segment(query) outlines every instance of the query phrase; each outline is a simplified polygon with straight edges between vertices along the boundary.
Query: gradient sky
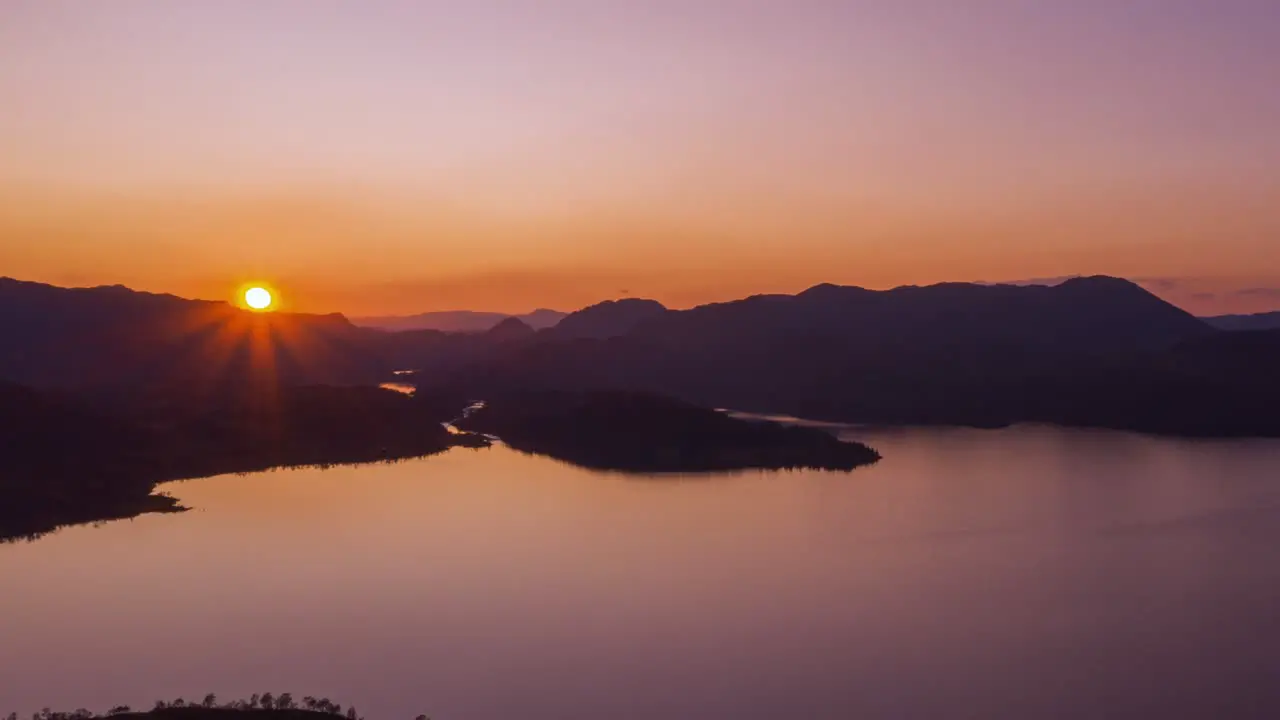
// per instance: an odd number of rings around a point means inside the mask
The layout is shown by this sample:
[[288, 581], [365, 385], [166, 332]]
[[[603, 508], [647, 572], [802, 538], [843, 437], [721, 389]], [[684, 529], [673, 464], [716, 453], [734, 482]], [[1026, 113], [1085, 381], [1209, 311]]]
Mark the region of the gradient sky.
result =
[[950, 280], [998, 280], [1095, 273], [1143, 277], [1197, 312], [1280, 308], [1280, 3], [1273, 0], [474, 0], [401, 2], [361, 0], [0, 0], [0, 275], [72, 285], [121, 283], [142, 289], [221, 299], [248, 278], [271, 281], [295, 309], [373, 314], [449, 309], [524, 311], [540, 305], [568, 309], [629, 292], [680, 306], [762, 292], [793, 292], [824, 281], [879, 287]]

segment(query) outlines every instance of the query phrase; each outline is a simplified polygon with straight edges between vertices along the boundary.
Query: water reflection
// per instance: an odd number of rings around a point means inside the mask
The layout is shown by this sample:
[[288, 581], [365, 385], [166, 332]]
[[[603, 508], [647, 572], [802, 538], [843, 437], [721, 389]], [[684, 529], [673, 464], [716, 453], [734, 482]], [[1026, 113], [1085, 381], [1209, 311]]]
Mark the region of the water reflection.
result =
[[32, 544], [0, 547], [0, 699], [23, 714], [47, 705], [97, 708], [213, 692], [225, 697], [284, 690], [354, 703], [370, 718], [619, 718], [881, 718], [1280, 717], [1280, 694], [1272, 682], [1280, 635], [1272, 618], [1280, 587], [1274, 548], [1280, 540], [1280, 445], [1271, 442], [1191, 443], [1115, 434], [1023, 428], [1008, 431], [936, 430], [877, 432], [869, 438], [886, 460], [856, 474], [748, 471], [706, 482], [635, 482], [497, 448], [461, 450], [410, 463], [226, 477], [167, 486], [195, 512], [65, 531]]

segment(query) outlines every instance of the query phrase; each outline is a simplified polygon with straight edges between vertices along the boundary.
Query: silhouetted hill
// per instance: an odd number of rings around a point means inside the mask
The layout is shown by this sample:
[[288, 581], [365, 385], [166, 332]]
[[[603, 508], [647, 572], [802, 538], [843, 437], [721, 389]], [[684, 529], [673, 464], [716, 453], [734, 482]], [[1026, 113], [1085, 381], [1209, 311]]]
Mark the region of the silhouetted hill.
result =
[[[794, 296], [768, 295], [673, 312], [642, 305], [646, 318], [625, 335], [600, 341], [539, 342], [460, 375], [463, 381], [503, 388], [620, 387], [666, 391], [706, 404], [725, 406], [737, 401], [767, 408], [772, 398], [787, 399], [862, 384], [911, 387], [920, 381], [954, 383], [1042, 374], [1131, 354], [1159, 351], [1186, 340], [1212, 335], [1212, 328], [1127, 281], [1105, 278], [1084, 278], [1053, 287], [992, 286], [952, 284], [879, 291], [824, 285]], [[572, 333], [573, 315], [554, 332], [559, 337]], [[601, 305], [594, 311], [608, 316], [617, 306]]]
[[0, 539], [49, 531], [61, 525], [130, 516], [143, 512], [176, 508], [172, 500], [151, 493], [158, 482], [286, 466], [358, 463], [426, 455], [459, 445], [483, 445], [483, 439], [449, 434], [440, 423], [457, 415], [461, 402], [445, 408], [431, 393], [415, 398], [373, 387], [277, 386], [269, 389], [248, 382], [217, 393], [126, 394], [120, 397], [88, 396], [38, 391], [0, 383], [0, 496]]
[[480, 398], [507, 391], [628, 389], [668, 394], [700, 405], [850, 422], [952, 424], [994, 426], [1030, 421], [1203, 435], [1279, 434], [1277, 424], [1260, 408], [1259, 399], [1279, 400], [1266, 367], [1265, 339], [1231, 341], [1197, 319], [1129, 282], [1112, 278], [1078, 278], [1053, 287], [990, 286], [955, 284], [877, 291], [823, 285], [795, 296], [773, 295], [661, 313], [620, 337], [553, 341], [542, 337], [443, 379]]
[[518, 340], [528, 338], [535, 333], [534, 329], [516, 317], [508, 317], [500, 322], [485, 333], [488, 337], [501, 340]]
[[493, 399], [458, 424], [461, 428], [499, 436], [507, 445], [523, 451], [545, 455], [586, 467], [637, 472], [693, 472], [755, 468], [809, 468], [847, 470], [877, 461], [880, 455], [863, 444], [841, 441], [823, 430], [736, 419], [722, 413], [657, 395], [631, 392], [589, 392], [581, 393], [533, 392], [508, 394]]
[[94, 409], [72, 397], [0, 383], [0, 498], [0, 539], [50, 530], [62, 524], [113, 518], [174, 508], [173, 500], [152, 495], [161, 459], [152, 455], [153, 438], [143, 427]]
[[1274, 312], [1245, 315], [1228, 315], [1203, 318], [1205, 322], [1219, 329], [1231, 331], [1266, 330], [1280, 329], [1280, 311]]
[[554, 328], [559, 336], [570, 338], [607, 338], [625, 335], [642, 323], [665, 315], [668, 311], [662, 304], [652, 300], [634, 299], [612, 300], [596, 304], [575, 312], [562, 319]]
[[560, 311], [543, 308], [539, 308], [529, 313], [514, 316], [536, 330], [546, 329], [555, 327], [568, 313]]
[[937, 353], [945, 352], [952, 363], [963, 357], [986, 361], [988, 355], [1018, 355], [1024, 360], [1072, 358], [1118, 352], [1167, 348], [1184, 339], [1210, 333], [1201, 321], [1127, 281], [1113, 278], [1075, 278], [1056, 286], [981, 285], [956, 283], [878, 291], [822, 284], [797, 295], [766, 295], [670, 313], [637, 329], [642, 337], [667, 344], [709, 338], [718, 343], [769, 343], [784, 339], [837, 341], [866, 362], [876, 354], [888, 355], [894, 365], [913, 358], [936, 367]]
[[38, 388], [117, 390], [217, 394], [251, 379], [269, 385], [371, 385], [390, 379], [395, 370], [415, 369], [438, 376], [473, 365], [512, 343], [534, 335], [521, 320], [509, 318], [483, 333], [448, 333], [432, 330], [394, 332], [357, 327], [340, 314], [252, 313], [227, 304], [132, 291], [124, 287], [66, 288], [0, 278], [0, 379]]
[[133, 385], [160, 386], [215, 385], [253, 374], [269, 374], [276, 382], [341, 384], [374, 382], [386, 372], [387, 361], [368, 340], [369, 332], [353, 326], [343, 316], [248, 312], [220, 302], [199, 301], [134, 291], [119, 286], [70, 289], [0, 278], [0, 379], [38, 387], [87, 387]]
[[466, 311], [454, 311], [432, 312], [406, 316], [389, 316], [353, 318], [352, 322], [358, 326], [394, 331], [415, 330], [435, 330], [447, 332], [477, 333], [489, 330], [505, 319], [515, 317], [535, 330], [553, 327], [567, 314], [556, 310], [539, 309], [530, 313], [519, 315], [501, 313]]

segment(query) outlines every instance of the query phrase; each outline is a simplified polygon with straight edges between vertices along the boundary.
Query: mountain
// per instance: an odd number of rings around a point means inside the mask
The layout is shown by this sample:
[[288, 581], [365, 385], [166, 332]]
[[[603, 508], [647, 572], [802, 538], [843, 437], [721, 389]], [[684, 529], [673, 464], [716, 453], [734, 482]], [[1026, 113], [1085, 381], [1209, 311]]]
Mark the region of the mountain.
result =
[[[1053, 287], [955, 284], [876, 291], [822, 284], [797, 295], [765, 295], [684, 310], [652, 312], [625, 334], [593, 338], [564, 332], [573, 315], [555, 330], [437, 380], [482, 398], [509, 391], [626, 389], [666, 394], [701, 405], [861, 423], [934, 423], [991, 426], [1030, 421], [1191, 434], [1277, 434], [1280, 428], [1258, 405], [1266, 399], [1280, 401], [1280, 390], [1259, 365], [1233, 372], [1261, 350], [1234, 348], [1220, 332], [1128, 281], [1106, 277], [1074, 278]], [[606, 305], [595, 311], [605, 314], [616, 308]]]
[[1280, 311], [1247, 315], [1229, 315], [1203, 318], [1205, 322], [1219, 329], [1231, 331], [1262, 330], [1271, 330], [1280, 329]]
[[507, 317], [484, 333], [487, 337], [499, 340], [519, 340], [527, 338], [534, 334], [535, 330], [517, 317]]
[[201, 388], [208, 396], [255, 387], [260, 394], [300, 384], [369, 384], [387, 379], [392, 370], [416, 370], [417, 387], [476, 398], [521, 390], [627, 390], [659, 393], [699, 405], [850, 422], [997, 425], [1029, 421], [1199, 434], [1279, 434], [1267, 404], [1280, 405], [1274, 334], [1221, 332], [1126, 280], [1089, 276], [1049, 286], [949, 284], [878, 291], [822, 284], [795, 295], [763, 295], [684, 310], [669, 310], [653, 300], [630, 299], [601, 303], [569, 315], [555, 328], [537, 331], [513, 318], [486, 332], [465, 334], [425, 330], [392, 332], [354, 326], [341, 315], [254, 314], [225, 305], [111, 288], [69, 289], [0, 279], [0, 379], [41, 388], [114, 388], [113, 403], [130, 394], [156, 398]]
[[539, 309], [530, 313], [519, 315], [486, 312], [458, 311], [431, 312], [408, 316], [391, 316], [354, 318], [353, 323], [358, 326], [394, 331], [431, 329], [446, 332], [480, 333], [489, 330], [505, 319], [513, 317], [518, 319], [535, 330], [554, 327], [567, 313], [546, 309]]
[[542, 341], [476, 369], [471, 378], [523, 386], [591, 385], [599, 388], [645, 386], [725, 407], [748, 396], [794, 397], [797, 393], [832, 392], [854, 384], [900, 385], [911, 393], [918, 383], [960, 382], [1070, 368], [1120, 355], [1155, 351], [1216, 332], [1201, 321], [1126, 281], [1110, 278], [1080, 278], [1053, 287], [950, 284], [879, 291], [823, 284], [796, 295], [764, 295], [673, 312], [652, 301], [605, 302], [569, 316], [552, 333], [560, 342]]
[[388, 363], [370, 332], [353, 325], [342, 316], [247, 312], [227, 304], [133, 291], [119, 286], [73, 289], [0, 278], [0, 379], [36, 387], [81, 388], [115, 386], [216, 386], [268, 375], [271, 381], [288, 384], [341, 384], [375, 382], [386, 372]]
[[559, 336], [572, 338], [607, 338], [625, 335], [643, 323], [664, 316], [668, 311], [660, 302], [646, 299], [630, 298], [629, 299], [605, 301], [572, 313], [564, 318], [556, 325], [555, 330]]
[[[670, 313], [659, 322], [648, 322], [637, 333], [663, 343], [713, 337], [719, 343], [770, 342], [781, 339], [809, 341], [819, 339], [859, 345], [857, 355], [864, 359], [876, 354], [892, 356], [892, 363], [922, 361], [935, 366], [937, 358], [918, 354], [946, 352], [953, 363], [962, 354], [1033, 354], [1048, 358], [1167, 347], [1180, 340], [1210, 332], [1202, 322], [1130, 282], [1109, 277], [1075, 278], [1056, 286], [1020, 286], [949, 283], [923, 287], [910, 286], [884, 291], [821, 284], [794, 296], [768, 295]], [[904, 358], [903, 354], [916, 354], [916, 360]]]
[[369, 385], [388, 380], [394, 370], [415, 369], [439, 375], [479, 362], [514, 342], [530, 338], [535, 330], [518, 318], [504, 318], [485, 333], [448, 333], [434, 330], [388, 331], [358, 327], [339, 314], [254, 313], [222, 303], [134, 291], [124, 287], [66, 288], [0, 277], [0, 380], [38, 388], [87, 389], [136, 392], [143, 388], [161, 395], [180, 388], [185, 392], [225, 393], [253, 383], [263, 387], [299, 385]]

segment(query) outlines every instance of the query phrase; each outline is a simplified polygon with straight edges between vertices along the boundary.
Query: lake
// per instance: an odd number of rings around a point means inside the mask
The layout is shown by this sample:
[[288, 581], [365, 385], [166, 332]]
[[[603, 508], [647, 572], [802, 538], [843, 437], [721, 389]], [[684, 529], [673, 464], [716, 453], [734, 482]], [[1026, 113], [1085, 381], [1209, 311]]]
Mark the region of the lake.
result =
[[1014, 718], [1276, 718], [1280, 708], [1280, 441], [1205, 442], [1029, 427], [995, 431], [940, 429], [852, 433], [884, 453], [881, 464], [851, 473], [750, 472], [704, 477], [646, 478], [588, 471], [505, 449], [467, 450], [396, 464], [231, 476], [167, 485], [193, 512], [68, 529], [31, 543], [0, 546], [0, 712], [107, 707], [216, 693], [224, 700], [264, 691], [323, 696], [357, 708], [370, 719], [511, 720]]

